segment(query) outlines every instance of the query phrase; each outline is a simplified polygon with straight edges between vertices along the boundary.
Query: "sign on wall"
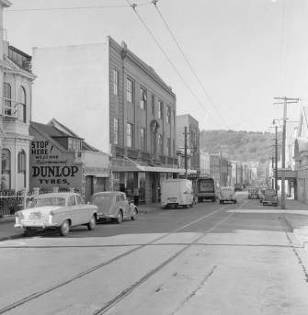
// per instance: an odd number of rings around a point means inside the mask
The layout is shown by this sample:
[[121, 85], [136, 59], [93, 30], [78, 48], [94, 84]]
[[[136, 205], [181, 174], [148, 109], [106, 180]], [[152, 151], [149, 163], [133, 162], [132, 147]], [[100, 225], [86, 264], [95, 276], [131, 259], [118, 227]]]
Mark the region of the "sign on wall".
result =
[[31, 188], [38, 187], [42, 189], [52, 190], [54, 186], [60, 189], [67, 189], [74, 188], [81, 191], [82, 183], [82, 175], [83, 173], [82, 164], [74, 163], [74, 154], [69, 152], [62, 152], [54, 143], [54, 142], [40, 136], [36, 137], [31, 143], [30, 151], [31, 161], [31, 176], [30, 178]]

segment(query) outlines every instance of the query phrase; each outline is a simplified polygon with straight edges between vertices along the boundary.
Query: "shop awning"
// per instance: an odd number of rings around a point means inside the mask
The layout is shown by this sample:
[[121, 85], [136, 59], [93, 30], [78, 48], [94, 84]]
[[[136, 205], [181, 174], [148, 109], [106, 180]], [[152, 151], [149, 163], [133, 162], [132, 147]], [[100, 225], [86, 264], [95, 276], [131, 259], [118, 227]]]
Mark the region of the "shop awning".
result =
[[106, 168], [94, 167], [84, 167], [84, 175], [87, 176], [104, 177], [109, 177], [110, 175], [110, 169]]
[[[155, 166], [143, 165], [129, 159], [117, 158], [112, 160], [112, 171], [115, 172], [146, 172], [167, 173], [185, 173], [185, 169], [175, 168], [166, 167], [160, 166]], [[189, 171], [193, 171], [195, 170], [191, 170]]]

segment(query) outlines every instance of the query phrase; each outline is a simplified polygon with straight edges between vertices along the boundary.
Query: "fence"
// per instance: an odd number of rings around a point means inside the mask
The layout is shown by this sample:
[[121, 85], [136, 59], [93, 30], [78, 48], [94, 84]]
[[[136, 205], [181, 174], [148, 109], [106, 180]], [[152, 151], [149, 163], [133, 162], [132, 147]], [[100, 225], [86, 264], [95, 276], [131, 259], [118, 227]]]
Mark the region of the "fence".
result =
[[20, 191], [16, 192], [12, 190], [9, 190], [5, 191], [0, 191], [0, 217], [2, 217], [8, 215], [14, 215], [16, 211], [23, 209], [24, 203], [25, 205], [25, 200], [26, 196], [24, 191]]

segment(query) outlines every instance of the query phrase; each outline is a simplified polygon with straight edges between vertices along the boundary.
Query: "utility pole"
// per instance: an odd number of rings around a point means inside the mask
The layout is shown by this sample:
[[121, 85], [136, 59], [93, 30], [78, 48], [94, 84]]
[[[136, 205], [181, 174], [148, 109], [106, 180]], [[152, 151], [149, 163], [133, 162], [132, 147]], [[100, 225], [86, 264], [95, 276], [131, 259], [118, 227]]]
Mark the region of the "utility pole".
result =
[[280, 103], [273, 103], [276, 104], [282, 104], [284, 105], [283, 110], [283, 123], [282, 144], [282, 163], [281, 168], [282, 172], [281, 187], [281, 209], [285, 209], [286, 205], [285, 186], [285, 171], [286, 173], [285, 166], [285, 157], [286, 137], [286, 131], [287, 111], [287, 106], [288, 104], [297, 103], [299, 102], [299, 98], [289, 98], [285, 96], [286, 97], [274, 97], [275, 100], [279, 100], [284, 102]]
[[275, 185], [276, 195], [278, 195], [278, 127], [276, 124], [275, 129]]
[[188, 169], [187, 164], [187, 135], [188, 135], [187, 131], [187, 127], [185, 125], [184, 130], [184, 156], [185, 177], [187, 180], [187, 167]]

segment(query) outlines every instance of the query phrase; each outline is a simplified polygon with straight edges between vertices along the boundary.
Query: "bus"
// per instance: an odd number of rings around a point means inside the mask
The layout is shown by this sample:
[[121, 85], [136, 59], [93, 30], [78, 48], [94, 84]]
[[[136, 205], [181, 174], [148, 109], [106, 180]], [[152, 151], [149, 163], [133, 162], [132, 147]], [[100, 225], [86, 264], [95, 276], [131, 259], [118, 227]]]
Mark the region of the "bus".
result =
[[197, 192], [196, 194], [199, 202], [206, 200], [210, 200], [213, 202], [217, 201], [216, 200], [216, 196], [214, 179], [210, 177], [206, 176], [200, 176], [197, 180]]

